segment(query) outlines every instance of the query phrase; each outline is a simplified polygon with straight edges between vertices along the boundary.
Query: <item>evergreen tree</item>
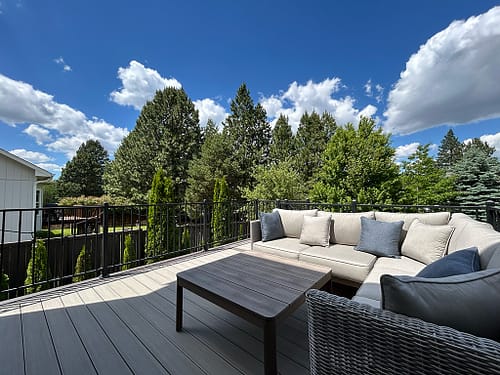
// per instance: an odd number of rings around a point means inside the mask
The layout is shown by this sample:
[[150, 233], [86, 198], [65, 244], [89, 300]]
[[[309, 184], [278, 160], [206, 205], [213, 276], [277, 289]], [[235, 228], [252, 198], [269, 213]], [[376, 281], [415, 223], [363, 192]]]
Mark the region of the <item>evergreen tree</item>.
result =
[[94, 269], [93, 268], [93, 252], [90, 250], [86, 250], [86, 247], [84, 243], [76, 260], [74, 276], [72, 280], [74, 282], [79, 282], [91, 278], [92, 274], [87, 271]]
[[[153, 178], [151, 189], [149, 196], [147, 241], [146, 244], [146, 257], [153, 257], [164, 253], [175, 252], [177, 249], [177, 233], [175, 217], [175, 208], [168, 203], [173, 203], [174, 199], [173, 183], [171, 178], [166, 175], [164, 169], [159, 169], [155, 174]], [[155, 261], [151, 259], [149, 262]]]
[[493, 155], [495, 151], [495, 147], [489, 146], [490, 145], [486, 142], [481, 141], [479, 138], [473, 138], [471, 141], [464, 144], [464, 152], [465, 152], [471, 149], [478, 149], [484, 152], [487, 156], [491, 156]]
[[229, 196], [228, 185], [224, 176], [217, 179], [215, 183], [213, 199], [212, 228], [214, 247], [223, 244], [228, 236], [228, 232], [231, 215], [231, 208], [229, 202]]
[[266, 165], [269, 160], [269, 147], [271, 131], [264, 108], [259, 104], [255, 105], [245, 84], [242, 84], [239, 88], [235, 97], [231, 103], [231, 113], [227, 118], [224, 125], [224, 131], [232, 147], [230, 154], [240, 171], [239, 179], [237, 186], [241, 188], [249, 187], [253, 186], [254, 182], [252, 176], [254, 168], [259, 165]]
[[270, 147], [270, 159], [272, 163], [277, 164], [286, 160], [290, 160], [295, 154], [296, 149], [294, 135], [293, 135], [291, 127], [288, 122], [288, 118], [284, 115], [280, 115], [272, 131], [272, 135]]
[[500, 162], [496, 157], [492, 156], [490, 150], [484, 147], [480, 146], [478, 147], [468, 147], [464, 152], [463, 158], [454, 165], [452, 171], [455, 176], [455, 182], [456, 190], [460, 193], [456, 199], [459, 204], [466, 205], [485, 205], [489, 199], [499, 205], [500, 201]]
[[307, 190], [300, 174], [294, 168], [290, 161], [282, 161], [267, 167], [258, 167], [255, 173], [256, 186], [252, 190], [247, 188], [244, 193], [244, 198], [251, 200], [257, 199], [264, 200], [274, 200], [279, 199], [300, 200], [305, 199], [307, 195]]
[[453, 166], [456, 162], [462, 158], [464, 146], [458, 139], [455, 135], [452, 129], [450, 129], [442, 140], [438, 150], [437, 161], [438, 167], [442, 169], [447, 170]]
[[337, 128], [337, 125], [335, 120], [333, 116], [329, 113], [325, 111], [322, 115], [321, 118], [321, 122], [326, 134], [326, 135], [328, 142], [333, 135], [334, 135]]
[[402, 203], [413, 205], [425, 205], [450, 203], [456, 195], [454, 187], [454, 178], [446, 176], [446, 172], [438, 167], [436, 161], [429, 156], [429, 144], [425, 145], [420, 145], [415, 152], [408, 159], [408, 161], [403, 162], [401, 178], [403, 189]]
[[50, 280], [50, 272], [48, 266], [48, 253], [43, 240], [37, 240], [35, 245], [34, 253], [30, 260], [26, 271], [27, 277], [26, 277], [24, 285], [29, 287], [26, 289], [27, 293], [32, 293], [44, 290], [49, 288], [48, 283], [37, 285], [31, 286], [32, 284], [40, 282]]
[[103, 193], [103, 176], [105, 167], [109, 160], [107, 151], [102, 146], [98, 140], [89, 140], [81, 145], [72, 159], [66, 163], [65, 167], [61, 170], [61, 175], [57, 183], [58, 192], [60, 197], [69, 196], [101, 196]]
[[146, 201], [150, 182], [158, 169], [164, 169], [174, 182], [174, 194], [177, 201], [183, 201], [187, 182], [189, 162], [199, 153], [202, 138], [197, 111], [183, 89], [168, 87], [163, 90], [157, 91], [155, 97], [145, 104], [133, 130], [123, 140], [116, 152], [114, 160], [106, 170], [105, 175], [105, 188], [108, 193], [115, 196], [123, 196], [138, 202]]
[[328, 135], [321, 117], [315, 112], [313, 112], [309, 115], [306, 111], [301, 118], [296, 136], [297, 150], [295, 161], [296, 170], [300, 171], [303, 181], [308, 184], [313, 184], [313, 177], [320, 168], [322, 164], [322, 157], [328, 141]]
[[321, 202], [344, 203], [355, 199], [361, 203], [393, 203], [398, 201], [401, 187], [399, 176], [399, 169], [394, 160], [395, 151], [390, 145], [390, 136], [383, 133], [381, 128], [376, 129], [374, 119], [362, 118], [357, 129], [351, 124], [338, 128], [330, 140], [323, 155], [323, 164], [317, 176], [318, 182], [313, 186], [311, 197], [314, 201]]
[[129, 234], [125, 236], [123, 254], [122, 262], [123, 264], [121, 268], [122, 270], [126, 270], [132, 268], [133, 266], [132, 262], [137, 259], [136, 258], [136, 254], [133, 241], [132, 240], [132, 236]]
[[239, 167], [236, 162], [232, 157], [232, 153], [233, 147], [227, 134], [218, 132], [214, 124], [210, 126], [210, 119], [205, 132], [205, 140], [202, 146], [200, 156], [191, 161], [189, 167], [188, 176], [188, 188], [186, 192], [186, 200], [190, 202], [200, 202], [204, 200], [212, 200], [214, 189], [216, 179], [225, 176], [230, 190], [231, 198], [238, 198], [238, 184], [240, 180], [241, 174]]
[[8, 298], [8, 293], [3, 291], [8, 289], [9, 287], [9, 279], [8, 275], [4, 273], [0, 273], [0, 301]]

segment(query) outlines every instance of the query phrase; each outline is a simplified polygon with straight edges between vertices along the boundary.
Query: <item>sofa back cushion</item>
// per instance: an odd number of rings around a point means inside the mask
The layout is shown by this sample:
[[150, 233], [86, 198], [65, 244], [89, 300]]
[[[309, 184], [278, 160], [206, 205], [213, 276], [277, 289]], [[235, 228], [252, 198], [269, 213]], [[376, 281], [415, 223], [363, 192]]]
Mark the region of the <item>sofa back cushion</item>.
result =
[[331, 215], [332, 219], [330, 237], [330, 242], [340, 244], [355, 246], [359, 243], [361, 230], [361, 222], [360, 218], [363, 217], [370, 219], [374, 219], [374, 211], [358, 213], [335, 213], [319, 211], [317, 216]]
[[418, 219], [415, 219], [409, 228], [405, 239], [401, 248], [401, 254], [421, 262], [425, 264], [429, 264], [443, 257], [446, 253], [451, 235], [454, 229], [452, 226], [446, 225], [431, 225], [423, 223]]
[[303, 221], [303, 216], [317, 216], [317, 209], [307, 210], [296, 210], [274, 209], [280, 214], [281, 222], [283, 227], [284, 235], [287, 237], [300, 238]]
[[495, 231], [491, 225], [473, 219], [466, 215], [457, 213], [452, 215], [450, 222], [456, 229], [451, 238], [448, 250], [449, 253], [465, 248], [474, 246], [478, 248], [480, 259], [482, 269], [491, 268], [500, 268], [500, 236], [500, 232]]
[[471, 273], [440, 278], [381, 275], [382, 308], [398, 313], [417, 318], [440, 325], [447, 326], [482, 337], [485, 337], [500, 341], [500, 294], [500, 270], [487, 270]]
[[401, 230], [401, 243], [405, 238], [408, 230], [411, 224], [415, 219], [419, 219], [421, 223], [433, 225], [444, 225], [449, 223], [450, 217], [450, 212], [420, 213], [408, 213], [386, 212], [382, 212], [376, 211], [375, 216], [376, 220], [380, 221], [389, 222], [404, 221], [402, 232]]

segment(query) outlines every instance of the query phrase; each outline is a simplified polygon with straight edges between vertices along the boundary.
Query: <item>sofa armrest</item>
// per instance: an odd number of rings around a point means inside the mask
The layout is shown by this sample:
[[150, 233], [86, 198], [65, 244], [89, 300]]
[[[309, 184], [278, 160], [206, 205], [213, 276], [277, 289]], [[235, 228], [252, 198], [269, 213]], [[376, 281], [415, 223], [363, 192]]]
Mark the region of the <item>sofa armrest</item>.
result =
[[253, 220], [251, 221], [250, 222], [250, 236], [252, 251], [253, 249], [253, 243], [261, 240], [261, 231], [260, 220]]
[[485, 374], [500, 373], [500, 343], [489, 339], [477, 337], [448, 327], [440, 326], [417, 319], [355, 302], [345, 298], [317, 290], [309, 290], [306, 295], [308, 310], [308, 325], [311, 374], [341, 373], [356, 374], [376, 373], [385, 374], [429, 374], [433, 373], [446, 374]]

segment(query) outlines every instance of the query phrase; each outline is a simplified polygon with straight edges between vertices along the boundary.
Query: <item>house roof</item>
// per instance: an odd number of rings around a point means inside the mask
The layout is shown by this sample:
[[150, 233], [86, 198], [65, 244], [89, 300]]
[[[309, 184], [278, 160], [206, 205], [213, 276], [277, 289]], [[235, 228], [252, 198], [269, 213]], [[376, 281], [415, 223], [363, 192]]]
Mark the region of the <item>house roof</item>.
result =
[[0, 154], [24, 166], [34, 170], [36, 179], [40, 182], [43, 181], [48, 181], [52, 179], [54, 175], [46, 170], [37, 166], [34, 164], [11, 153], [1, 148], [0, 149]]

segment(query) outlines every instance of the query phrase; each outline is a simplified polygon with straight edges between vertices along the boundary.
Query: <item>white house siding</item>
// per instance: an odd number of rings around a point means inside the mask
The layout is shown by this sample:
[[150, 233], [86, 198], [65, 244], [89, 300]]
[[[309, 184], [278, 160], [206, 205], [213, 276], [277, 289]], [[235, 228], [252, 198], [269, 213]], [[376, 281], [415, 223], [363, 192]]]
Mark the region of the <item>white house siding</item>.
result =
[[[1, 154], [0, 155], [0, 209], [10, 209], [31, 208], [35, 207], [36, 189], [36, 183], [35, 170], [19, 163]], [[4, 216], [0, 211], [0, 235], [4, 236], [4, 242], [11, 242], [18, 241], [18, 239], [27, 240], [31, 239], [34, 228], [34, 211], [21, 212], [17, 211], [6, 211]], [[19, 238], [19, 218], [21, 214], [21, 234]], [[1, 228], [5, 229], [3, 234]], [[5, 227], [4, 225], [3, 220], [5, 220]]]

